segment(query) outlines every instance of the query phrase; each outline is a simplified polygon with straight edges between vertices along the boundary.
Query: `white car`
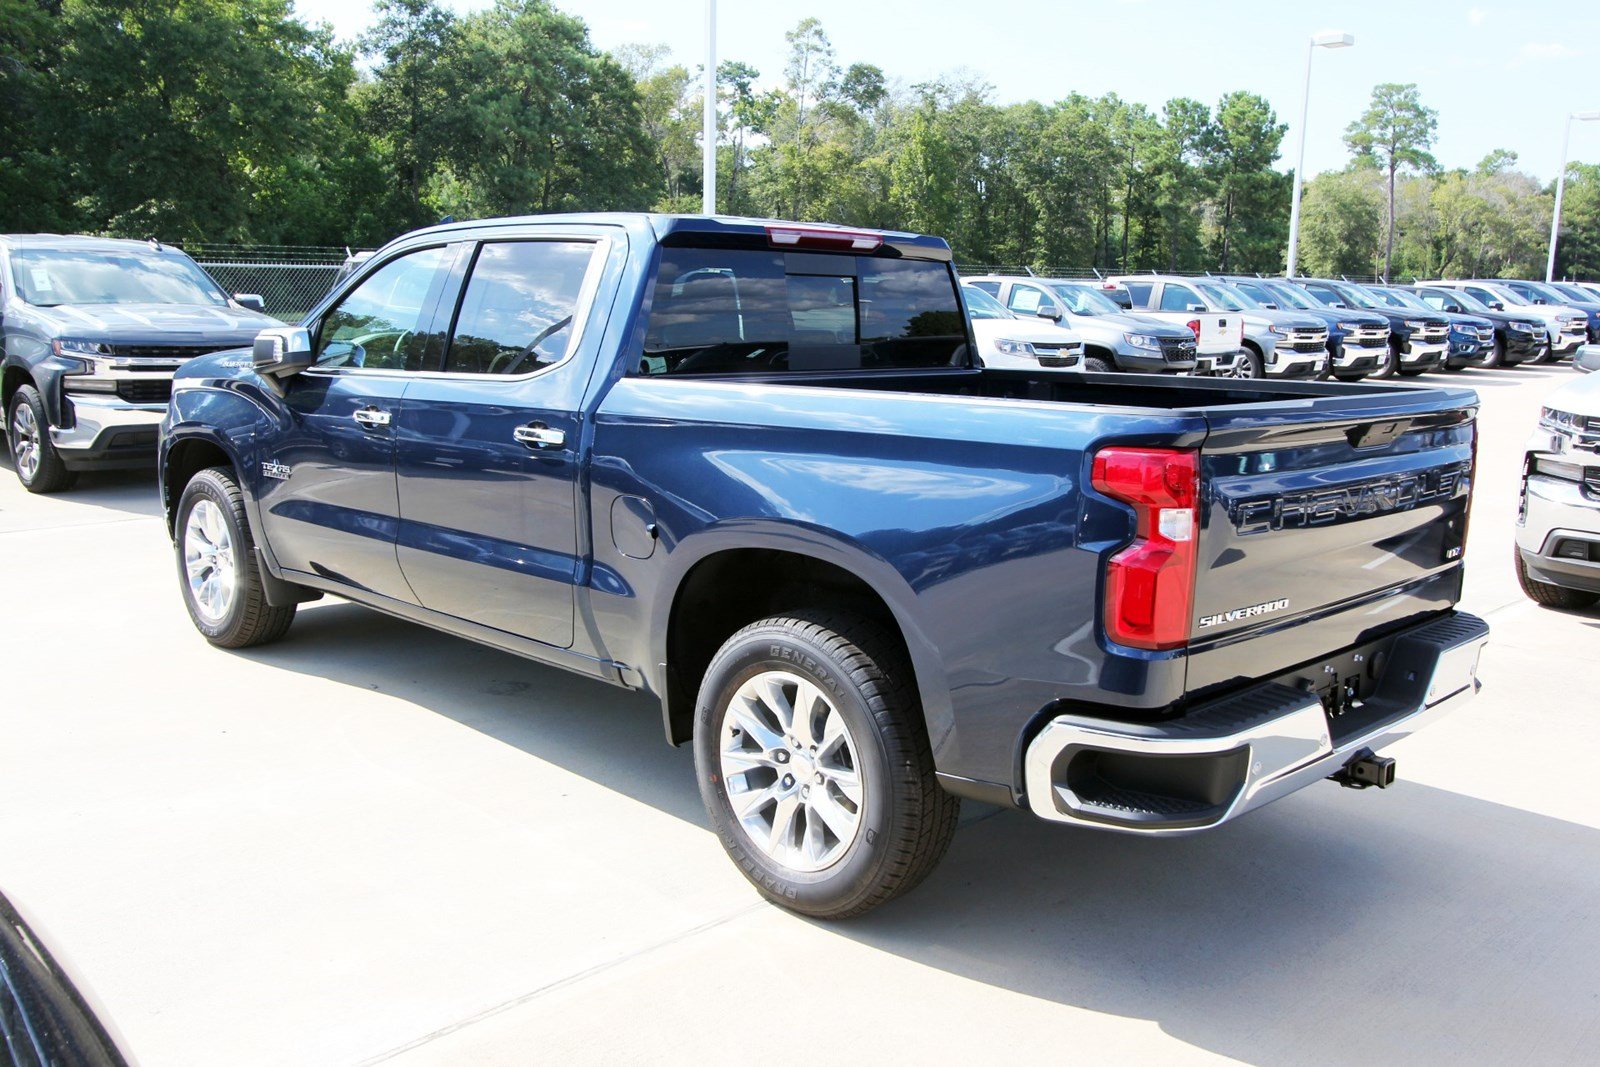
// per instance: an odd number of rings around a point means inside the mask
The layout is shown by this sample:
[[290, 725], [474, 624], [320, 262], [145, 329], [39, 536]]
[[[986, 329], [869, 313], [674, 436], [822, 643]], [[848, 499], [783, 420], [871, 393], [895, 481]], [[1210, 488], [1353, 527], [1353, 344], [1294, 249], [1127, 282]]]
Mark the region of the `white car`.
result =
[[1600, 600], [1600, 374], [1566, 381], [1550, 394], [1540, 414], [1539, 425], [1527, 447], [1516, 537], [1516, 563], [1518, 576], [1525, 594], [1542, 605], [1563, 608], [1585, 608]]
[[986, 367], [1009, 369], [1082, 369], [1083, 346], [1081, 337], [1074, 331], [1039, 318], [1023, 318], [1014, 314], [986, 291], [964, 284], [963, 289], [974, 335], [978, 343], [982, 360]]

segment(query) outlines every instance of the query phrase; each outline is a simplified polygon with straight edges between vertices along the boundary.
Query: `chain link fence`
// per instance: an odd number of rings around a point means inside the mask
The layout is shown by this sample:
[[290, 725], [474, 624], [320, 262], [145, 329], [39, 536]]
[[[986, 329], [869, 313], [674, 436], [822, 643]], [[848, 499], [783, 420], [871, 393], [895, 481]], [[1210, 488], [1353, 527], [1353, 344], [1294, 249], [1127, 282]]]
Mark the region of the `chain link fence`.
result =
[[346, 262], [356, 250], [341, 247], [201, 244], [185, 244], [182, 248], [229, 293], [252, 293], [262, 296], [267, 313], [286, 321], [296, 321], [309, 312], [340, 276]]

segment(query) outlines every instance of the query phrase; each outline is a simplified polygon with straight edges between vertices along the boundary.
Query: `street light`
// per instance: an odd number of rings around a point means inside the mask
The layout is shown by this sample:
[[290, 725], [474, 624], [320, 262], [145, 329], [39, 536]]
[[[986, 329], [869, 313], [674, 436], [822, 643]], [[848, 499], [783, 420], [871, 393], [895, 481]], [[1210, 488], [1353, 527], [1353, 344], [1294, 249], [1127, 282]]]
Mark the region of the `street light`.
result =
[[1306, 141], [1313, 50], [1318, 47], [1332, 49], [1351, 47], [1354, 43], [1353, 35], [1341, 32], [1324, 32], [1312, 36], [1308, 43], [1305, 84], [1302, 105], [1297, 164], [1295, 168], [1287, 261], [1287, 276], [1294, 277], [1296, 267], [1303, 166]]
[[703, 190], [702, 213], [713, 216], [716, 212], [717, 95], [716, 90], [716, 0], [707, 0], [707, 47], [704, 83], [705, 100], [703, 110]]
[[1546, 283], [1553, 282], [1559, 226], [1567, 165], [1571, 125], [1573, 120], [1584, 121], [1600, 120], [1600, 111], [1586, 111], [1568, 114], [1564, 128], [1563, 145], [1554, 206], [1547, 268]]

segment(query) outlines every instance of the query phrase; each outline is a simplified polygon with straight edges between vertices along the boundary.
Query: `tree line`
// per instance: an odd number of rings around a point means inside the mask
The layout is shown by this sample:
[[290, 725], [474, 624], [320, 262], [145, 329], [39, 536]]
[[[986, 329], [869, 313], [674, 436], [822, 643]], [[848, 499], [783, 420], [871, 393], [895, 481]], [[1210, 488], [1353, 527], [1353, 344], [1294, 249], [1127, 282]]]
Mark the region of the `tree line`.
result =
[[[295, 19], [291, 0], [0, 0], [0, 230], [62, 230], [193, 241], [369, 246], [438, 219], [571, 210], [700, 210], [700, 73], [657, 46], [596, 49], [582, 20], [538, 0], [500, 0], [490, 9], [459, 17], [434, 0], [378, 0], [373, 29], [348, 46]], [[947, 237], [963, 263], [1115, 269], [1282, 271], [1292, 179], [1279, 169], [1286, 128], [1263, 97], [1241, 89], [1210, 103], [1178, 97], [1155, 110], [1113, 94], [1000, 104], [980, 78], [958, 74], [907, 84], [870, 62], [842, 62], [817, 20], [804, 18], [787, 35], [784, 69], [766, 73], [738, 60], [718, 65], [719, 211], [929, 232]], [[1498, 151], [1472, 170], [1443, 171], [1430, 154], [1437, 119], [1412, 86], [1384, 85], [1346, 133], [1350, 164], [1305, 186], [1300, 264], [1307, 273], [1531, 274], [1542, 268], [1553, 193]], [[1561, 272], [1600, 274], [1600, 168], [1576, 163], [1569, 172]]]

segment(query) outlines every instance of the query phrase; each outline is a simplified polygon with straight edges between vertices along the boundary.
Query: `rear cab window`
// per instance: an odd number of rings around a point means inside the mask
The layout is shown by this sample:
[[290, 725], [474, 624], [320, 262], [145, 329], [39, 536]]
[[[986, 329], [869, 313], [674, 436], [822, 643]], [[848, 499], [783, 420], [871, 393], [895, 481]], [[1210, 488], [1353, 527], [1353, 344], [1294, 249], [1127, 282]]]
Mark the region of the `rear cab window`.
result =
[[643, 350], [632, 373], [645, 376], [950, 368], [970, 366], [966, 322], [950, 266], [939, 261], [829, 253], [720, 248], [662, 247]]

